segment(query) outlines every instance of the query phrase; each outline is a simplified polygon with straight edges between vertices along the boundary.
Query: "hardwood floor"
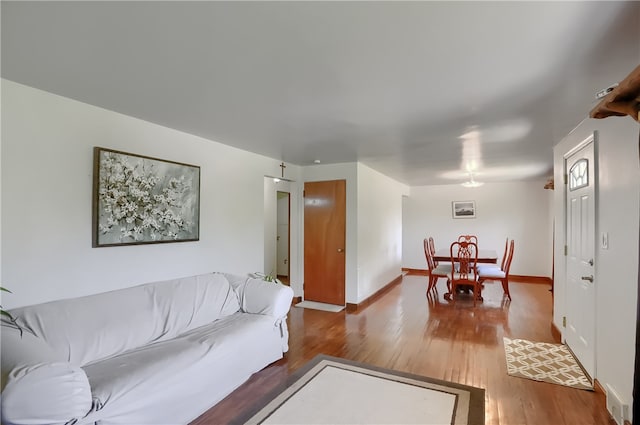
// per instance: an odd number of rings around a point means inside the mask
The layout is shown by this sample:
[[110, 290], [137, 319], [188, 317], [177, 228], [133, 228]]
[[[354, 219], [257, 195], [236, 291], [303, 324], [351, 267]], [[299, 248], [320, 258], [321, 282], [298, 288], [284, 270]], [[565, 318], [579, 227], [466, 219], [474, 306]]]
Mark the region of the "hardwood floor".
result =
[[458, 300], [455, 306], [444, 300], [445, 280], [438, 281], [437, 296], [426, 297], [427, 276], [406, 275], [401, 282], [365, 308], [354, 313], [333, 313], [292, 307], [289, 318], [290, 336], [290, 349], [283, 359], [262, 370], [217, 405], [195, 420], [191, 425], [206, 425], [227, 423], [274, 388], [283, 386], [289, 375], [319, 353], [365, 362], [378, 366], [460, 383], [486, 389], [486, 424], [497, 425], [603, 425], [616, 425], [607, 413], [603, 394], [507, 376], [502, 336], [554, 343], [551, 333], [552, 295], [548, 285], [511, 282], [510, 287], [513, 301], [504, 300], [500, 283], [487, 283], [483, 292], [484, 302], [473, 308], [471, 298]]

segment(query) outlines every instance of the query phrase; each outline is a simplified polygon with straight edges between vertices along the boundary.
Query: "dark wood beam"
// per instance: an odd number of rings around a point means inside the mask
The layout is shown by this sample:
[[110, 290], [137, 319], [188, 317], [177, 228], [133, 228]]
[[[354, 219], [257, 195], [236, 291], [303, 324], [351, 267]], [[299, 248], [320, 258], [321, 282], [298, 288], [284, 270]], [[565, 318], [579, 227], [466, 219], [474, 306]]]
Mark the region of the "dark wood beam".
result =
[[640, 65], [639, 65], [594, 107], [590, 112], [589, 117], [599, 119], [606, 118], [610, 116], [624, 116], [628, 115], [640, 123]]

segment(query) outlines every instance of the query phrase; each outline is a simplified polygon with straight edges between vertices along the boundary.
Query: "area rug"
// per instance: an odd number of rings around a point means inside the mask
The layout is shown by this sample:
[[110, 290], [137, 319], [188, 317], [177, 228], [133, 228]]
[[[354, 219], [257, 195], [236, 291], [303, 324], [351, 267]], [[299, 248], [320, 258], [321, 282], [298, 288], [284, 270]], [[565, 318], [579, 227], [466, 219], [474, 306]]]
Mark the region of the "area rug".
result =
[[562, 385], [580, 389], [593, 390], [593, 385], [568, 348], [562, 344], [534, 342], [521, 339], [511, 339], [503, 337], [507, 366], [507, 373], [512, 376], [526, 378], [538, 381]]
[[319, 355], [292, 376], [287, 385], [271, 393], [233, 423], [244, 424], [386, 424], [479, 425], [484, 424], [484, 389], [459, 384], [381, 368], [361, 363], [323, 355]]
[[339, 312], [343, 310], [344, 306], [335, 305], [322, 303], [311, 301], [306, 301], [306, 300], [299, 303], [295, 304], [295, 307], [309, 308], [312, 309], [333, 312]]

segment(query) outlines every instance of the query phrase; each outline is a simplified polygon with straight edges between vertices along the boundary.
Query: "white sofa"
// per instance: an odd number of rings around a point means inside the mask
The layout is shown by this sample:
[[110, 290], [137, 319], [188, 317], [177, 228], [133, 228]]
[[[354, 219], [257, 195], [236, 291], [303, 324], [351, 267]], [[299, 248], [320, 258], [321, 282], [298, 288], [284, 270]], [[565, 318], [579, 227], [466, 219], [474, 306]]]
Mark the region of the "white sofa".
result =
[[171, 425], [188, 423], [225, 397], [257, 371], [282, 357], [288, 349], [286, 319], [293, 296], [292, 288], [263, 280], [219, 273], [202, 275], [147, 284], [100, 294], [19, 308], [11, 311], [25, 331], [21, 337], [16, 330], [2, 325], [2, 394], [2, 424], [84, 424]]

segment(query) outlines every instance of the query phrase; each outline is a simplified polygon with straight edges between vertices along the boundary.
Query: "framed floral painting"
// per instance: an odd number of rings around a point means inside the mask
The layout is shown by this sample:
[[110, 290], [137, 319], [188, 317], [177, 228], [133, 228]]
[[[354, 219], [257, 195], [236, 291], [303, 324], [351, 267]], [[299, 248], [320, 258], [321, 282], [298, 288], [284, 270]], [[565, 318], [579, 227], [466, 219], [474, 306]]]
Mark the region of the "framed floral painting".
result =
[[93, 247], [101, 247], [140, 244], [194, 241], [199, 240], [199, 219], [200, 167], [191, 165], [97, 147], [94, 147], [93, 200]]

